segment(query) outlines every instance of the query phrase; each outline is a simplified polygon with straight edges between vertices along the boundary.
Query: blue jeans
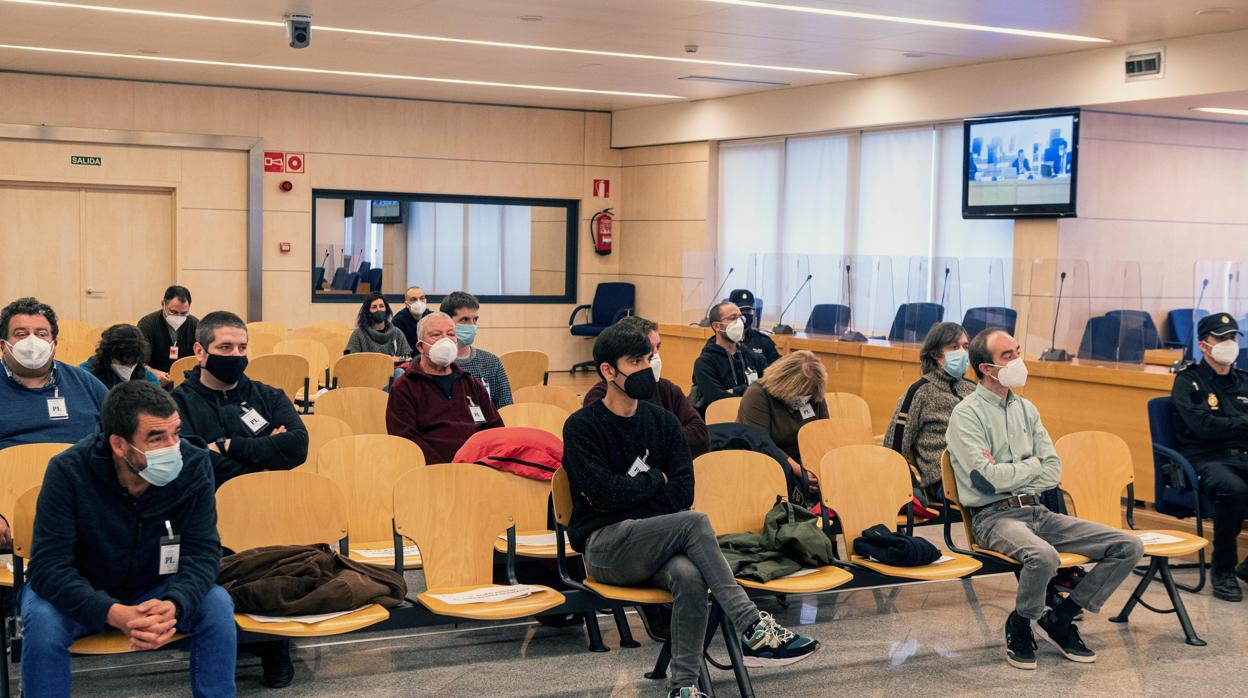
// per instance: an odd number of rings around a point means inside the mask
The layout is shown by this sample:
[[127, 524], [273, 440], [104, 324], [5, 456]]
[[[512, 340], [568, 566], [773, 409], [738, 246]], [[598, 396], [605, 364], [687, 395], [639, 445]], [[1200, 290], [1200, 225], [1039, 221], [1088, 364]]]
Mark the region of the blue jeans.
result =
[[[62, 613], [50, 603], [36, 595], [29, 586], [24, 586], [21, 597], [23, 639], [21, 655], [22, 681], [24, 695], [40, 698], [51, 697], [69, 697], [71, 693], [70, 647], [76, 638], [89, 634], [81, 624]], [[195, 615], [178, 621], [177, 630], [191, 635], [190, 677], [193, 696], [199, 698], [210, 698], [235, 695], [236, 632], [233, 603], [227, 592], [215, 584], [203, 598]], [[169, 583], [164, 582], [143, 595], [124, 603], [137, 605], [149, 599], [161, 597]]]

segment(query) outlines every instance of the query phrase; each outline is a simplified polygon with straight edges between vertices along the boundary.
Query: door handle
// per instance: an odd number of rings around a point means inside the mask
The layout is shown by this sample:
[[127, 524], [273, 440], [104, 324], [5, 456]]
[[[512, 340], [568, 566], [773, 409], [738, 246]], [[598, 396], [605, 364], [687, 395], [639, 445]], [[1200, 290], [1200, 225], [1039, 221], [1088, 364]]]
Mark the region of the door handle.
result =
[[103, 294], [103, 291], [98, 291], [92, 288], [86, 288], [86, 295], [90, 296], [92, 295]]

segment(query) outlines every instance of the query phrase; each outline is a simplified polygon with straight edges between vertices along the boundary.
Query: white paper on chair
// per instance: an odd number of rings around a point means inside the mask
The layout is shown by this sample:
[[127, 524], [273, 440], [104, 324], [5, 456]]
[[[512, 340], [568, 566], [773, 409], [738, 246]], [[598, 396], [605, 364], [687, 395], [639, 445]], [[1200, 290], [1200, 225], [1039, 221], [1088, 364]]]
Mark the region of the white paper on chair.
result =
[[498, 585], [461, 592], [444, 594], [429, 594], [429, 596], [451, 605], [461, 605], [477, 603], [486, 603], [506, 601], [526, 597], [535, 593], [542, 591], [545, 587], [519, 584], [521, 585]]
[[265, 623], [271, 623], [294, 622], [304, 624], [312, 624], [352, 613], [359, 609], [352, 610], [313, 615], [280, 617], [274, 616], [268, 616], [246, 613], [244, 615], [258, 622]]
[[934, 565], [945, 563], [953, 560], [956, 558], [946, 555], [941, 554], [941, 557], [929, 564]]
[[819, 569], [809, 568], [804, 568], [790, 574], [780, 577], [780, 579], [784, 579], [795, 578], [805, 576], [819, 572]]
[[6, 569], [10, 572], [13, 572], [13, 556], [10, 552], [10, 554], [6, 554], [0, 555], [0, 561], [2, 561], [5, 569]]
[[1136, 534], [1144, 545], [1159, 545], [1177, 543], [1182, 542], [1184, 539], [1157, 532], [1138, 532]]
[[[529, 535], [516, 535], [516, 546], [554, 546], [558, 544], [555, 532], [548, 533]], [[505, 541], [508, 537], [504, 534], [498, 538]]]
[[[363, 549], [351, 550], [351, 552], [365, 558], [375, 559], [388, 558], [393, 558], [396, 550], [392, 547], [391, 548]], [[407, 558], [411, 558], [419, 555], [419, 551], [418, 547], [413, 545], [403, 547], [403, 555]]]

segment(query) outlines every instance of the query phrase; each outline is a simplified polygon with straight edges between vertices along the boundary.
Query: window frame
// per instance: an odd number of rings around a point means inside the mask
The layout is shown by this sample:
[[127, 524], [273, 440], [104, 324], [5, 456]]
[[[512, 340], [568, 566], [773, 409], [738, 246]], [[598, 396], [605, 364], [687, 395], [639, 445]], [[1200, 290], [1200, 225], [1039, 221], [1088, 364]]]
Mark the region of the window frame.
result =
[[[405, 193], [383, 191], [313, 188], [312, 193], [311, 232], [309, 281], [313, 270], [318, 265], [316, 232], [317, 228], [316, 213], [318, 199], [382, 199], [397, 200], [403, 203], [442, 203], [563, 208], [566, 212], [565, 273], [564, 292], [558, 295], [476, 295], [481, 304], [567, 304], [576, 302], [579, 252], [577, 246], [580, 223], [580, 200], [547, 198], [421, 193]], [[359, 293], [318, 294], [309, 282], [311, 303], [361, 303], [367, 295]], [[383, 293], [388, 303], [402, 303], [404, 293]], [[447, 294], [432, 294], [426, 289], [430, 305], [440, 301]]]

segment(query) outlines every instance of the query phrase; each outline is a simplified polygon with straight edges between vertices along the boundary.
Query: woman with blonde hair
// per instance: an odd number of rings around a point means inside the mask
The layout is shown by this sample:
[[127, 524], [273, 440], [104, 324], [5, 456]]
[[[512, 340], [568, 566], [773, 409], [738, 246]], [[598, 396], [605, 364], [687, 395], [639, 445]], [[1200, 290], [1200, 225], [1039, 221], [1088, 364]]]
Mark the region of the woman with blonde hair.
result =
[[[826, 370], [821, 361], [810, 351], [792, 351], [765, 369], [763, 376], [748, 387], [742, 398], [737, 417], [737, 422], [757, 426], [767, 431], [776, 445], [788, 455], [793, 475], [800, 480], [802, 473], [797, 435], [801, 427], [808, 422], [829, 417], [825, 396], [827, 380]], [[813, 473], [807, 472], [807, 480], [813, 483], [815, 479]]]

